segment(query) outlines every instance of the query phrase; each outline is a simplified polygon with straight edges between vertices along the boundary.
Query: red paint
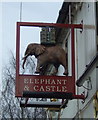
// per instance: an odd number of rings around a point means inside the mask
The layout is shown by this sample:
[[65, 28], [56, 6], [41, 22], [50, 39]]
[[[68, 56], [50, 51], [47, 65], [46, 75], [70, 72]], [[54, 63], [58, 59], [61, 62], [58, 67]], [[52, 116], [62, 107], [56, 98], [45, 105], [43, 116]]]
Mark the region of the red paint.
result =
[[75, 46], [74, 33], [74, 28], [72, 26], [71, 31], [71, 50], [72, 62], [71, 61], [72, 65], [72, 75], [73, 79], [74, 89], [73, 93], [75, 94]]
[[84, 95], [73, 95], [73, 99], [81, 99], [85, 100], [85, 99]]
[[19, 57], [20, 49], [20, 25], [17, 23], [16, 37], [16, 88], [15, 93], [17, 97], [19, 89], [18, 86], [20, 85], [19, 82], [19, 65], [20, 55]]
[[18, 85], [18, 89], [17, 93], [18, 92], [17, 96], [21, 96], [23, 91], [27, 91], [38, 92], [68, 92], [73, 93], [74, 89], [74, 85], [72, 83], [73, 79], [72, 77], [56, 76], [48, 76], [32, 75], [19, 75], [18, 80], [19, 84], [18, 82], [19, 87]]
[[[84, 28], [83, 27], [81, 24], [77, 25], [78, 24], [67, 24], [51, 23], [39, 23], [23, 22], [17, 22], [16, 44], [16, 94], [15, 92], [17, 98], [18, 97], [22, 97], [22, 92], [26, 90], [26, 91], [28, 90], [33, 92], [34, 91], [38, 92], [42, 91], [49, 92], [65, 92], [70, 93], [70, 92], [74, 94], [74, 98], [78, 98], [80, 97], [81, 99], [81, 96], [76, 96], [75, 93], [75, 47], [74, 34], [74, 30], [75, 28], [80, 29]], [[19, 62], [20, 58], [19, 59], [20, 49], [20, 26], [38, 27], [43, 27], [47, 26], [52, 27], [67, 28], [71, 28], [71, 43], [72, 57], [71, 55], [72, 61], [72, 76], [48, 76], [32, 75], [20, 75], [19, 72], [19, 66], [20, 66]], [[66, 80], [66, 83], [63, 81]], [[50, 79], [50, 84], [49, 82]], [[28, 89], [25, 88], [27, 87]], [[61, 84], [60, 82], [61, 80]]]
[[35, 23], [31, 22], [18, 22], [16, 23], [20, 26], [24, 26], [37, 27], [46, 27], [46, 26], [50, 27], [54, 27], [65, 28], [63, 27], [68, 28], [77, 28], [82, 29], [83, 27], [83, 25], [81, 24], [69, 24], [55, 23], [37, 23], [33, 22]]

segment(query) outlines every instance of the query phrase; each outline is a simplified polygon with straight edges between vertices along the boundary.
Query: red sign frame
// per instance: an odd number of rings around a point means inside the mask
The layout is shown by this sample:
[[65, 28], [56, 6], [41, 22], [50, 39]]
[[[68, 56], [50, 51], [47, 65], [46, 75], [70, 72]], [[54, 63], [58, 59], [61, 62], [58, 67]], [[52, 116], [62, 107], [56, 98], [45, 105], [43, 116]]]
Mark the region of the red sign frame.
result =
[[[23, 91], [41, 92], [58, 92], [73, 93], [74, 97], [75, 95], [75, 49], [74, 34], [74, 30], [75, 28], [80, 29], [84, 28], [82, 24], [67, 24], [51, 23], [40, 23], [24, 22], [17, 22], [16, 35], [16, 91], [15, 96], [18, 97], [23, 97]], [[19, 74], [19, 70], [20, 64], [19, 66], [20, 55], [19, 57], [20, 49], [20, 26], [37, 27], [47, 27], [45, 26], [51, 27], [68, 28], [72, 29], [71, 30], [71, 49], [72, 55], [71, 54], [72, 61], [71, 59], [72, 69], [72, 76], [49, 76], [33, 75], [23, 75]]]

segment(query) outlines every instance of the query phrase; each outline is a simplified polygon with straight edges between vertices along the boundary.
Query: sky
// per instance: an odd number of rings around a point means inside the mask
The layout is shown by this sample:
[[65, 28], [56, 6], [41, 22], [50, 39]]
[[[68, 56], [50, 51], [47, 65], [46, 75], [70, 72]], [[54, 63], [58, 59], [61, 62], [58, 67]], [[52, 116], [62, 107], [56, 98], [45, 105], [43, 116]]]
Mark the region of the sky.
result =
[[[20, 18], [22, 23], [23, 22], [37, 22], [52, 23], [56, 23], [57, 17], [58, 19], [59, 11], [61, 8], [63, 1], [63, 0], [58, 1], [60, 2], [55, 1], [57, 2], [3, 2], [1, 3], [0, 1], [0, 17], [3, 19], [0, 19], [0, 29], [1, 37], [0, 35], [1, 40], [0, 48], [0, 53], [2, 57], [2, 60], [0, 62], [0, 80], [2, 80], [2, 70], [3, 66], [7, 65], [10, 59], [11, 54], [11, 50], [15, 56], [16, 52], [16, 23], [19, 22], [20, 22]], [[21, 29], [21, 49], [20, 53], [22, 57], [23, 56], [25, 48], [26, 47], [28, 43], [35, 42], [39, 42], [39, 37], [38, 32], [39, 34], [39, 28], [33, 28], [33, 29], [26, 27], [27, 28], [23, 27]], [[1, 87], [1, 82], [0, 85]], [[22, 8], [21, 6], [22, 4]], [[21, 14], [21, 17], [20, 16]]]
[[[2, 43], [4, 47], [1, 49], [6, 52], [4, 53], [7, 55], [9, 54], [10, 50], [14, 52], [15, 54], [16, 47], [15, 49], [16, 45], [16, 22], [20, 21], [20, 4], [22, 3], [16, 2], [3, 2], [2, 5], [2, 25], [3, 23], [2, 32], [2, 37], [3, 41]], [[46, 2], [47, 3], [43, 2], [23, 2], [22, 5], [21, 21], [24, 22], [46, 22], [53, 23], [53, 22], [55, 23], [57, 19], [58, 15], [60, 9], [62, 4], [57, 2], [48, 2], [50, 3]], [[23, 33], [22, 37], [24, 34], [26, 38], [29, 39], [28, 36], [29, 34], [31, 35], [29, 31], [31, 30], [29, 28], [24, 27], [23, 30], [22, 35]], [[5, 56], [4, 54], [3, 58], [3, 62], [6, 62], [4, 55]], [[26, 41], [30, 42], [31, 39], [30, 37], [30, 40], [24, 40], [26, 43]], [[35, 37], [34, 40], [35, 39], [37, 35], [35, 31], [34, 37], [35, 35]], [[33, 37], [33, 35], [31, 36]], [[33, 42], [33, 38], [32, 39]], [[5, 49], [6, 47], [6, 51]], [[12, 44], [9, 44], [10, 43]]]

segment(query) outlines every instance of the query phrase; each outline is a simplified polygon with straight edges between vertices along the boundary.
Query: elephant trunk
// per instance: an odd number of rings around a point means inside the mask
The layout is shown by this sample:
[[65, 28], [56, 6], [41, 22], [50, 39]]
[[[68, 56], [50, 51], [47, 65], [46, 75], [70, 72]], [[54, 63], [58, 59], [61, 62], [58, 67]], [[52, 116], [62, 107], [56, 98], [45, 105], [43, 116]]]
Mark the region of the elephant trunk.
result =
[[27, 54], [21, 59], [24, 60], [22, 66], [23, 70], [24, 68], [24, 67], [26, 60], [29, 55]]

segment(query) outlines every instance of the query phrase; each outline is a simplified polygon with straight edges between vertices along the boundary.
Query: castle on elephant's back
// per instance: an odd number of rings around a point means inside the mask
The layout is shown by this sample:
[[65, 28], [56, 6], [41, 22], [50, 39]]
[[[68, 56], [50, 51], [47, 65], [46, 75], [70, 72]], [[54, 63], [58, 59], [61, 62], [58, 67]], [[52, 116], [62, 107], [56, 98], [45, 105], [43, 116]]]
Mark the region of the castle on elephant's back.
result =
[[[75, 85], [77, 94], [84, 94], [85, 98], [85, 100], [78, 100], [80, 99], [68, 101], [65, 108], [61, 110], [61, 114], [60, 118], [69, 118], [72, 120], [80, 119], [85, 120], [85, 118], [98, 119], [98, 2], [64, 2], [59, 12], [59, 17], [58, 15], [57, 23], [62, 23], [69, 24], [67, 23], [74, 24], [83, 24], [83, 29], [81, 30], [76, 29], [74, 35], [75, 33], [75, 77], [76, 83]], [[68, 59], [67, 57], [68, 65], [68, 69], [69, 77], [71, 74], [71, 70], [72, 66], [71, 61], [71, 51], [71, 33], [70, 29], [64, 29], [58, 28], [57, 30], [56, 28], [55, 38], [56, 44], [57, 44], [63, 47], [67, 52], [66, 55], [67, 53]], [[53, 71], [53, 67], [51, 66], [46, 70], [43, 72], [46, 74], [51, 74]], [[62, 75], [62, 71], [63, 71], [62, 67], [60, 66], [57, 74], [60, 75]], [[56, 114], [52, 117], [57, 117], [57, 114]]]

